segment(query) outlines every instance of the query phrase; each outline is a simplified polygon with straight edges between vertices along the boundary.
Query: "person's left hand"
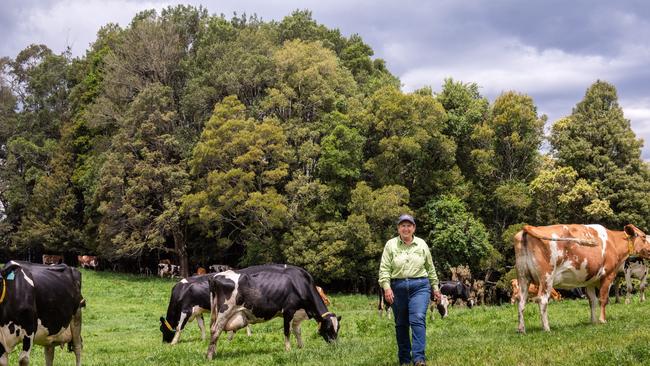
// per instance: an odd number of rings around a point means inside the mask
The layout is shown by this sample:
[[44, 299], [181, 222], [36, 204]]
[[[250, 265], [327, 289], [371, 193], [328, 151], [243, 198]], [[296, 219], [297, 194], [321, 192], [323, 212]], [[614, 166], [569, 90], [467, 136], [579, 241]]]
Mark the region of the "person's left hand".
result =
[[441, 298], [441, 292], [438, 290], [434, 290], [432, 293], [434, 301], [439, 302], [440, 302]]

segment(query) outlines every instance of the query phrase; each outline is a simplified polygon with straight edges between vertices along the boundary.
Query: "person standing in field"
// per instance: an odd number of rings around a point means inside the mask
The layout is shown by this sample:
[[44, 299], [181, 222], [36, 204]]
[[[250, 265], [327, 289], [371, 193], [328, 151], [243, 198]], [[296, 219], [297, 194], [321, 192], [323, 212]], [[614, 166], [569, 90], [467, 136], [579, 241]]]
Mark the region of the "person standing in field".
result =
[[400, 365], [426, 365], [425, 349], [426, 343], [426, 313], [429, 302], [432, 295], [438, 301], [441, 295], [438, 286], [439, 281], [432, 260], [430, 249], [423, 239], [414, 236], [416, 225], [413, 216], [404, 213], [397, 219], [397, 230], [399, 235], [386, 242], [380, 263], [378, 280], [379, 284], [384, 291], [384, 296], [387, 303], [392, 305], [395, 323], [396, 337], [398, 348], [398, 357]]

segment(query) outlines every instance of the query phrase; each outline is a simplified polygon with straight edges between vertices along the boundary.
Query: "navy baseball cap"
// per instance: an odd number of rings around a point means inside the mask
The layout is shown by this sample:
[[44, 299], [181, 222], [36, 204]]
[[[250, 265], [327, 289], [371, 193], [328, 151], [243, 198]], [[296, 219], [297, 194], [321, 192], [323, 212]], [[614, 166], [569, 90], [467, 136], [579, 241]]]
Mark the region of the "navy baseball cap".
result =
[[415, 222], [414, 217], [408, 214], [402, 214], [397, 221], [397, 223], [398, 225], [404, 221], [407, 221], [415, 225]]

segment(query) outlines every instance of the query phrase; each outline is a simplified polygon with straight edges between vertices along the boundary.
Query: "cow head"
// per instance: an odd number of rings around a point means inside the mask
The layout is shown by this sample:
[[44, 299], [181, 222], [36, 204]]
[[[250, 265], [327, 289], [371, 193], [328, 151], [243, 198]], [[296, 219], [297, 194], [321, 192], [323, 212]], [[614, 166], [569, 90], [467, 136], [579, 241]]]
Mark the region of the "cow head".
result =
[[443, 319], [448, 315], [448, 311], [449, 301], [446, 295], [440, 295], [440, 300], [436, 301], [436, 307], [439, 313]]
[[635, 254], [646, 259], [650, 259], [650, 241], [644, 232], [639, 229], [631, 224], [625, 226], [624, 230], [628, 237], [628, 241], [629, 249]]
[[322, 320], [319, 324], [318, 332], [322, 336], [324, 340], [330, 343], [336, 340], [338, 335], [340, 324], [341, 316], [336, 316], [334, 313], [328, 312], [322, 315]]
[[174, 337], [175, 333], [175, 331], [169, 323], [165, 318], [161, 316], [160, 318], [161, 326], [160, 324], [160, 329], [162, 333], [163, 338], [163, 342], [167, 343], [171, 343]]

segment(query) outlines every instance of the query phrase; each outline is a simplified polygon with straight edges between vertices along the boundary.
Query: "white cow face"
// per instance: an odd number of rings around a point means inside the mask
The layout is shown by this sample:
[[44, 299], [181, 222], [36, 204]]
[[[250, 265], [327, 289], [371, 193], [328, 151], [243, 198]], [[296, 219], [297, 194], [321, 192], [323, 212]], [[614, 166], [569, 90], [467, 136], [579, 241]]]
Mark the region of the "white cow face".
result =
[[334, 342], [337, 338], [340, 324], [341, 316], [336, 317], [334, 313], [325, 317], [321, 323], [319, 327], [319, 334], [329, 343]]

